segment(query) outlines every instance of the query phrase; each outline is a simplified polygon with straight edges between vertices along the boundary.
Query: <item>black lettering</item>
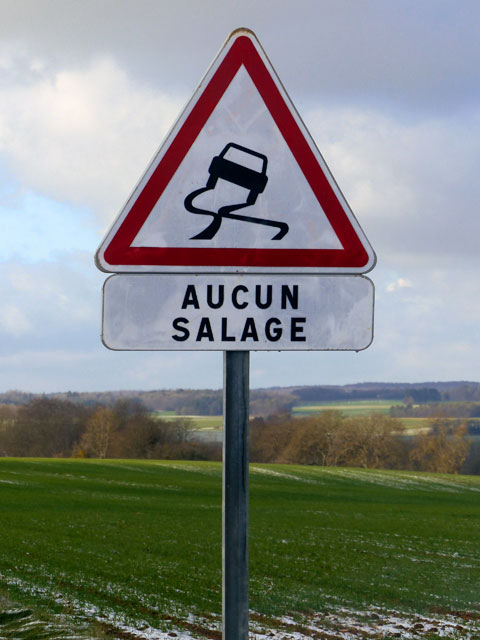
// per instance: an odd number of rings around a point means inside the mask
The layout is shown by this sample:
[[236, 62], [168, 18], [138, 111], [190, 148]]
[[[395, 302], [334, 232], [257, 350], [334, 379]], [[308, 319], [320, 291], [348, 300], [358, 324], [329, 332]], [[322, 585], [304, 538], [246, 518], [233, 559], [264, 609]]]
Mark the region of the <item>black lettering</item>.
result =
[[298, 309], [298, 285], [293, 285], [292, 289], [287, 285], [281, 285], [281, 308], [286, 310], [287, 306], [287, 299], [292, 309]]
[[241, 342], [245, 342], [249, 338], [253, 339], [256, 342], [258, 342], [258, 335], [255, 324], [255, 320], [251, 317], [247, 317], [242, 334], [241, 338]]
[[267, 290], [265, 303], [261, 300], [262, 286], [260, 285], [256, 285], [255, 290], [255, 301], [258, 308], [265, 309], [270, 307], [272, 303], [272, 285], [267, 285], [266, 288]]
[[238, 285], [233, 289], [232, 294], [232, 303], [235, 308], [239, 309], [243, 309], [247, 307], [249, 302], [245, 301], [241, 303], [238, 302], [238, 292], [241, 291], [248, 293], [248, 289], [246, 286], [242, 285]]
[[[281, 321], [277, 318], [271, 318], [266, 321], [265, 328], [265, 333], [267, 340], [274, 342], [280, 340], [283, 331], [281, 327]], [[272, 329], [273, 324], [278, 325]]]
[[299, 323], [306, 323], [306, 317], [297, 317], [295, 318], [291, 318], [291, 341], [306, 341], [306, 336], [298, 335], [303, 333], [305, 326], [299, 326]]
[[186, 309], [188, 306], [192, 306], [196, 309], [200, 308], [196, 292], [195, 285], [189, 284], [187, 287], [182, 305], [182, 309]]
[[236, 341], [236, 340], [235, 336], [231, 336], [227, 335], [227, 323], [228, 319], [226, 318], [222, 318], [221, 327], [221, 337], [222, 341]]
[[200, 342], [203, 338], [207, 338], [210, 342], [214, 341], [214, 337], [209, 318], [203, 317], [200, 322], [198, 331], [196, 339], [197, 342]]
[[180, 324], [188, 324], [189, 320], [183, 317], [179, 317], [174, 319], [172, 324], [174, 329], [183, 333], [183, 335], [172, 335], [172, 338], [176, 341], [182, 342], [187, 340], [189, 338], [190, 334], [189, 330], [185, 327]]
[[219, 285], [218, 290], [217, 301], [214, 303], [212, 294], [213, 290], [213, 285], [207, 285], [207, 303], [209, 307], [215, 309], [219, 308], [223, 305], [224, 301], [224, 285]]

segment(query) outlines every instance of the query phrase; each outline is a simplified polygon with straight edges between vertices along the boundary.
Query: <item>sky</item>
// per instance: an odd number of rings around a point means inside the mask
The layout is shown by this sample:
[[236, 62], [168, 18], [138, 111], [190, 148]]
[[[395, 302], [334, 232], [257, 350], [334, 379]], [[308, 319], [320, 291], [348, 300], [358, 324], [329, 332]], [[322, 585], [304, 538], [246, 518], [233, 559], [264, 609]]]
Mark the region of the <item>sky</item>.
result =
[[106, 275], [94, 267], [96, 249], [231, 30], [244, 26], [254, 30], [376, 253], [377, 265], [369, 275], [375, 285], [375, 338], [370, 348], [361, 352], [251, 352], [250, 387], [354, 383], [370, 381], [408, 382], [480, 379], [480, 214], [480, 37], [480, 2], [473, 0], [136, 0], [0, 0], [0, 392], [12, 389], [35, 392], [176, 388], [222, 388], [223, 370], [222, 352], [112, 352], [101, 344], [101, 288]]

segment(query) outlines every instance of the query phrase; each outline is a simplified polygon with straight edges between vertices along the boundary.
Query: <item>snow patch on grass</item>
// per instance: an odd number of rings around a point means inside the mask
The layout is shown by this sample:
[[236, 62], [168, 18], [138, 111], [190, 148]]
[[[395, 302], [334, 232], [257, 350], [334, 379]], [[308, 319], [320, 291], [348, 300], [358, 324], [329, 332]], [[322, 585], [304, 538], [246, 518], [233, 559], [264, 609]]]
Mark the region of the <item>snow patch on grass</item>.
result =
[[376, 484], [389, 487], [407, 490], [441, 490], [448, 492], [459, 493], [465, 491], [469, 491], [480, 492], [480, 486], [476, 486], [472, 483], [470, 478], [459, 476], [455, 476], [453, 480], [444, 477], [427, 474], [418, 474], [410, 472], [401, 472], [391, 471], [387, 472], [368, 469], [333, 468], [322, 467], [320, 472], [324, 473], [355, 480], [371, 484]]
[[312, 614], [308, 616], [283, 617], [275, 621], [261, 621], [257, 615], [249, 638], [257, 640], [282, 640], [288, 638], [292, 640], [310, 640], [314, 638], [331, 638], [337, 640], [357, 640], [361, 638], [401, 638], [405, 640], [419, 640], [433, 636], [450, 639], [474, 640], [480, 630], [479, 623], [474, 614], [471, 620], [467, 612], [464, 616], [451, 614], [443, 616], [438, 615], [424, 616], [393, 611], [387, 611], [373, 607], [368, 608], [363, 612], [343, 607], [335, 607], [330, 611]]
[[307, 477], [291, 473], [287, 473], [268, 468], [258, 466], [250, 465], [250, 472], [257, 473], [263, 475], [293, 480], [304, 483], [309, 484], [319, 484], [315, 479], [311, 477]]
[[[308, 614], [273, 618], [251, 611], [249, 640], [311, 640], [315, 638], [338, 640], [357, 640], [361, 638], [383, 639], [397, 637], [407, 640], [422, 640], [433, 636], [453, 640], [476, 640], [480, 631], [480, 614], [471, 612], [455, 612], [440, 614], [423, 615], [371, 607], [361, 611], [332, 604], [328, 611]], [[175, 611], [175, 604], [171, 602], [171, 610], [162, 613], [162, 617], [169, 630], [157, 628], [140, 618], [134, 624], [119, 612], [100, 608], [94, 604], [73, 599], [47, 588], [34, 585], [15, 577], [0, 575], [0, 579], [5, 583], [16, 587], [25, 593], [61, 605], [65, 611], [69, 611], [72, 621], [68, 635], [68, 616], [58, 616], [58, 625], [62, 625], [65, 635], [60, 637], [75, 639], [79, 637], [76, 632], [85, 628], [86, 623], [96, 624], [108, 634], [120, 634], [125, 638], [144, 640], [195, 640], [208, 638], [220, 633], [221, 624], [218, 616], [210, 615], [205, 617], [189, 615], [181, 619]], [[27, 624], [37, 624], [28, 617]], [[3, 635], [0, 626], [0, 638], [9, 637]], [[50, 633], [55, 634], [55, 624]], [[51, 640], [59, 635], [50, 635]], [[89, 640], [96, 640], [90, 635]]]

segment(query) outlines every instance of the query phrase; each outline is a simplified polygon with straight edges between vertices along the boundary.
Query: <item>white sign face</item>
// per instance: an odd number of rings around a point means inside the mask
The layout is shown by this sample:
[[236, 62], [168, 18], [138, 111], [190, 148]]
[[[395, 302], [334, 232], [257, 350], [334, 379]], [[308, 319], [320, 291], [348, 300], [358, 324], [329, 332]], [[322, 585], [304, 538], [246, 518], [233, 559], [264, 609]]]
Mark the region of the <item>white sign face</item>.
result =
[[[245, 68], [241, 67], [210, 117], [206, 126], [196, 139], [133, 241], [131, 247], [185, 247], [206, 249], [214, 248], [291, 249], [305, 248], [342, 250], [342, 245], [294, 157]], [[228, 131], [232, 124], [232, 112], [236, 115], [234, 131]]]
[[168, 136], [97, 252], [97, 266], [107, 272], [131, 272], [332, 273], [366, 273], [375, 265], [375, 254], [254, 34], [247, 30], [238, 30], [232, 34]]
[[109, 348], [117, 350], [363, 350], [369, 346], [373, 338], [374, 287], [372, 282], [364, 276], [252, 275], [161, 275], [157, 274], [129, 275], [113, 275], [104, 283], [103, 324], [103, 343]]

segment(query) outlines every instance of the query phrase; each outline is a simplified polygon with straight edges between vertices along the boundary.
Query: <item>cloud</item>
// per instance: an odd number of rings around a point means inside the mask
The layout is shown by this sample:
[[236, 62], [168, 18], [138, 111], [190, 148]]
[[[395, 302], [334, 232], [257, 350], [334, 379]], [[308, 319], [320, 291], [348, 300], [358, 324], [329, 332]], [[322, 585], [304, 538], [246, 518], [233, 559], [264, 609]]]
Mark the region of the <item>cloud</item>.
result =
[[[148, 164], [166, 132], [178, 116], [187, 94], [177, 95], [153, 89], [127, 72], [112, 55], [91, 59], [87, 65], [52, 69], [51, 60], [46, 61], [24, 47], [16, 52], [5, 42], [0, 50], [0, 63], [8, 72], [8, 81], [0, 86], [0, 155], [20, 182], [52, 199], [92, 209], [104, 231], [116, 215]], [[480, 154], [480, 111], [470, 107], [457, 112], [423, 114], [415, 117], [379, 108], [335, 105], [313, 106], [311, 100], [309, 109], [302, 114], [347, 198], [382, 261], [424, 261], [440, 254], [445, 261], [466, 257], [478, 260], [477, 239], [480, 229], [480, 217], [475, 214], [480, 196], [480, 183], [477, 179], [477, 161]], [[344, 13], [342, 9], [329, 14], [329, 19], [334, 21]], [[68, 20], [64, 11], [58, 9], [59, 20]], [[76, 10], [81, 22], [89, 13]], [[147, 2], [148, 11], [154, 11], [153, 5]]]
[[[12, 261], [0, 265], [0, 280], [2, 284], [2, 307], [0, 311], [0, 389], [18, 388], [37, 391], [113, 389], [196, 388], [220, 388], [222, 384], [222, 354], [198, 352], [177, 353], [115, 352], [105, 349], [101, 343], [101, 286], [105, 276], [94, 269], [91, 254], [73, 253], [65, 256], [64, 262], [42, 261], [27, 265]], [[300, 384], [337, 384], [370, 380], [405, 381], [432, 379], [477, 379], [476, 369], [480, 354], [480, 284], [464, 277], [463, 270], [421, 270], [411, 267], [397, 277], [386, 271], [374, 275], [378, 290], [375, 313], [375, 337], [372, 347], [360, 353], [314, 352], [251, 353], [252, 387]], [[392, 282], [395, 286], [395, 295], [386, 291]], [[415, 281], [415, 287], [404, 286]]]
[[63, 263], [44, 261], [28, 264], [11, 261], [0, 264], [0, 280], [2, 284], [2, 307], [0, 313], [0, 348], [3, 355], [11, 354], [21, 351], [35, 348], [50, 349], [70, 348], [74, 350], [80, 345], [89, 346], [96, 343], [100, 330], [101, 306], [100, 290], [102, 278], [92, 266], [92, 256], [87, 254], [70, 254]]
[[17, 75], [15, 81], [0, 86], [0, 99], [2, 106], [0, 117], [0, 151], [8, 168], [14, 172], [18, 181], [53, 199], [91, 208], [103, 224], [112, 219], [141, 175], [159, 143], [179, 112], [182, 100], [144, 86], [135, 85], [110, 58], [93, 61], [86, 69], [65, 69], [52, 74], [45, 71], [36, 72], [28, 81]]
[[4, 331], [7, 336], [10, 335], [15, 337], [19, 337], [31, 331], [32, 325], [30, 321], [22, 312], [19, 307], [13, 304], [5, 304], [0, 309], [0, 331]]
[[[480, 111], [470, 110], [462, 114], [406, 119], [376, 109], [329, 107], [312, 107], [303, 117], [381, 260], [429, 260], [440, 254], [445, 261], [465, 257], [477, 260], [480, 217], [475, 212], [480, 198], [480, 183], [477, 179], [477, 161], [480, 154]], [[0, 153], [9, 169], [15, 171], [17, 180], [52, 199], [92, 209], [104, 230], [112, 221], [143, 172], [167, 130], [179, 115], [185, 96], [175, 97], [136, 83], [109, 57], [94, 61], [84, 70], [64, 70], [51, 74], [38, 62], [28, 81], [17, 77], [15, 83], [0, 86]]]
[[480, 148], [478, 2], [439, 0], [435, 3], [334, 0], [205, 2], [150, 0], [120, 3], [115, 0], [51, 1], [6, 0], [0, 27], [0, 133], [1, 205], [0, 280], [3, 286], [0, 313], [0, 387], [40, 390], [221, 386], [221, 354], [114, 353], [100, 344], [101, 286], [104, 276], [96, 272], [92, 260], [100, 226], [105, 229], [118, 212], [229, 31], [244, 24], [255, 29], [380, 259], [372, 277], [376, 284], [375, 337], [372, 347], [361, 353], [252, 353], [252, 383], [259, 387], [280, 384], [329, 384], [367, 380], [476, 379], [480, 349], [479, 235], [480, 231], [478, 164]]
[[459, 259], [479, 262], [478, 239], [480, 232], [480, 217], [477, 213], [477, 204], [480, 200], [480, 183], [476, 178], [480, 146], [480, 110], [472, 110], [453, 116], [440, 117], [435, 115], [418, 120], [405, 119], [377, 111], [348, 108], [331, 109], [317, 108], [309, 112], [305, 119], [335, 177], [346, 196], [378, 255], [380, 262], [403, 264], [433, 264], [441, 267]]
[[388, 292], [392, 292], [397, 291], [400, 289], [413, 287], [413, 286], [412, 282], [408, 279], [402, 278], [396, 278], [398, 279], [393, 282], [389, 283], [386, 288], [387, 293]]
[[222, 355], [217, 353], [175, 353], [115, 352], [107, 349], [101, 344], [102, 284], [105, 276], [94, 268], [92, 254], [76, 252], [65, 255], [63, 262], [43, 260], [30, 264], [23, 264], [13, 260], [0, 264], [0, 281], [2, 285], [2, 304], [0, 308], [0, 391], [15, 388], [34, 391], [129, 389], [192, 387], [220, 388], [222, 383]]
[[[18, 389], [38, 393], [73, 390], [78, 391], [97, 391], [127, 389], [127, 390], [169, 388], [208, 388], [219, 389], [222, 385], [222, 353], [190, 353], [186, 354], [133, 352], [113, 352], [103, 348], [98, 339], [98, 344], [87, 347], [81, 343], [75, 348], [47, 347], [39, 344], [31, 348], [20, 348], [14, 353], [4, 354], [0, 353], [0, 390]], [[201, 376], [193, 372], [203, 371]]]
[[30, 51], [36, 59], [48, 59], [53, 68], [76, 67], [80, 60], [89, 62], [108, 52], [128, 73], [153, 85], [173, 87], [194, 87], [229, 32], [241, 26], [249, 27], [256, 31], [287, 87], [304, 95], [319, 96], [328, 101], [339, 96], [349, 102], [381, 102], [416, 108], [452, 109], [464, 101], [478, 98], [480, 44], [477, 27], [480, 15], [479, 3], [475, 0], [422, 2], [407, 0], [401, 2], [336, 0], [263, 0], [228, 0], [175, 0], [140, 0], [119, 2], [115, 0], [72, 0], [33, 2], [29, 0], [3, 0], [0, 39]]
[[399, 286], [399, 279], [393, 282], [395, 295], [388, 294], [388, 284], [392, 283], [389, 274], [380, 274], [376, 305], [375, 340], [367, 359], [377, 359], [378, 370], [382, 369], [385, 379], [395, 376], [405, 380], [441, 379], [478, 379], [477, 364], [480, 357], [480, 284], [477, 278], [467, 278], [462, 266], [449, 269], [420, 269], [413, 267], [406, 271], [402, 279], [406, 282], [415, 282], [415, 287]]

